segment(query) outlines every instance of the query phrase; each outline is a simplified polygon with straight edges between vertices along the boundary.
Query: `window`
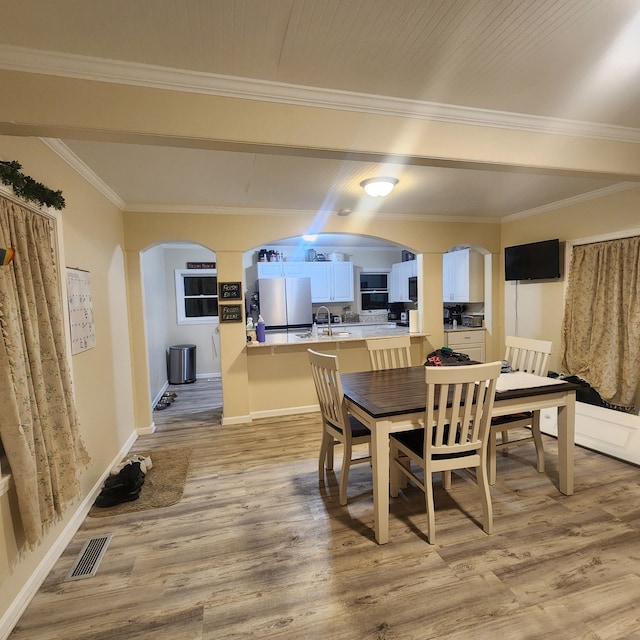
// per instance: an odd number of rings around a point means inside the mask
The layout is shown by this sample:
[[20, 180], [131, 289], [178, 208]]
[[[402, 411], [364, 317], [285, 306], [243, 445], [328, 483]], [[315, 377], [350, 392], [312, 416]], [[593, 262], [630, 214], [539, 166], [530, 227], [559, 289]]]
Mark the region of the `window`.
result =
[[186, 269], [184, 270], [175, 270], [177, 317], [178, 324], [197, 324], [218, 323], [218, 315], [217, 269]]

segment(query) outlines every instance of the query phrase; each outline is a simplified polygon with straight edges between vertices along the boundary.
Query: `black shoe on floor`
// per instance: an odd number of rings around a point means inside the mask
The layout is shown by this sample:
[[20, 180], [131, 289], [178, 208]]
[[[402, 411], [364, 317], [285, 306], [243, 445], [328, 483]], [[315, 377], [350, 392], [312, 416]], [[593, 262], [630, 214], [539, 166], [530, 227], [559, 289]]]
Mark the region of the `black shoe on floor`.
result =
[[140, 493], [140, 489], [131, 492], [124, 490], [103, 490], [95, 501], [94, 506], [101, 508], [111, 507], [123, 503], [138, 500]]

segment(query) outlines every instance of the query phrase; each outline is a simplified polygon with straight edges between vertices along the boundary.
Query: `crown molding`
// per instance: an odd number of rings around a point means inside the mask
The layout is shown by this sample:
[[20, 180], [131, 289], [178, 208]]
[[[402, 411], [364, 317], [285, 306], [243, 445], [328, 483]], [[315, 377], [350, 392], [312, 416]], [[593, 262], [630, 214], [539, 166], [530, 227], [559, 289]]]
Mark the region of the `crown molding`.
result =
[[640, 183], [632, 182], [624, 182], [574, 196], [545, 205], [520, 212], [502, 218], [501, 222], [505, 223], [555, 210], [566, 207], [597, 199], [620, 192], [640, 187]]
[[640, 129], [589, 122], [539, 116], [344, 91], [332, 90], [185, 70], [35, 49], [0, 44], [0, 68], [12, 71], [42, 74], [160, 89], [317, 107], [481, 126], [594, 138], [625, 142], [640, 142]]
[[72, 168], [83, 178], [109, 200], [113, 204], [120, 209], [124, 210], [126, 203], [85, 163], [65, 144], [59, 140], [48, 138], [39, 138], [47, 146]]
[[[126, 205], [123, 211], [129, 213], [187, 214], [208, 215], [259, 216], [300, 218], [305, 217], [314, 218], [319, 212], [315, 210], [306, 210], [228, 207], [213, 206], [167, 205], [161, 205], [150, 203], [132, 203]], [[379, 220], [426, 222], [444, 222], [490, 224], [500, 224], [500, 218], [492, 217], [456, 216], [388, 213], [377, 211], [374, 217]], [[359, 212], [354, 210], [349, 216], [350, 219], [371, 218], [372, 212]], [[338, 216], [338, 210], [321, 212], [328, 216], [334, 215]]]

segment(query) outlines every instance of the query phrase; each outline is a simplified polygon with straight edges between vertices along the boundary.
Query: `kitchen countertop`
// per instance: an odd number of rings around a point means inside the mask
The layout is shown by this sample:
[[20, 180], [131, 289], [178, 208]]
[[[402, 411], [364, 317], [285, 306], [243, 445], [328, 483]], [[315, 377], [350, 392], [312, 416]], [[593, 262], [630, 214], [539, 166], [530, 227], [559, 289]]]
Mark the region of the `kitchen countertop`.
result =
[[394, 323], [378, 324], [357, 323], [353, 324], [340, 324], [332, 325], [333, 336], [329, 336], [321, 332], [325, 325], [320, 325], [317, 337], [300, 337], [310, 333], [304, 330], [282, 331], [266, 331], [266, 341], [262, 343], [252, 341], [246, 344], [249, 349], [282, 345], [310, 344], [332, 342], [343, 342], [364, 340], [368, 338], [404, 335], [409, 335], [413, 337], [424, 337], [430, 334], [420, 333], [409, 333], [408, 327], [399, 327]]

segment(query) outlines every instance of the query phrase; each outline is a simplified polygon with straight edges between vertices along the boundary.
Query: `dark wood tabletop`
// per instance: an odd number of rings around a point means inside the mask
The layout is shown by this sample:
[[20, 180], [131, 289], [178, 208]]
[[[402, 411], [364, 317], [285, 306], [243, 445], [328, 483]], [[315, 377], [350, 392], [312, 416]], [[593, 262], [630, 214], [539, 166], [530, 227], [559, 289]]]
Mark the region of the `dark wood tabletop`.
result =
[[[410, 413], [424, 412], [426, 405], [426, 393], [425, 370], [423, 366], [375, 371], [368, 371], [340, 374], [345, 396], [351, 401], [375, 418], [379, 418]], [[540, 395], [579, 389], [578, 385], [559, 380], [556, 384], [497, 392], [495, 397], [496, 401], [524, 397], [532, 395]]]

